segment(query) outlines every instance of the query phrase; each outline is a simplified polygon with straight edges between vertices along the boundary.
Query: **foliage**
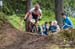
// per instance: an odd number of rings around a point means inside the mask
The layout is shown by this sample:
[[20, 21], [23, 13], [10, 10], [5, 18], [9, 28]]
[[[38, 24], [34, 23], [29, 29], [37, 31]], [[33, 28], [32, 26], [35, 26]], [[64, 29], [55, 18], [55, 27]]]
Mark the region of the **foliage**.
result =
[[65, 30], [61, 32], [60, 33], [60, 34], [64, 39], [65, 40], [69, 42], [71, 41], [73, 42], [68, 44], [75, 44], [75, 29], [71, 29], [69, 30]]
[[13, 16], [8, 16], [8, 18], [7, 18], [10, 23], [16, 28], [19, 30], [25, 31], [25, 26], [24, 22], [25, 24], [23, 17], [20, 17], [16, 15], [11, 15]]
[[[24, 27], [23, 21], [24, 22], [22, 19], [24, 19], [23, 18], [22, 16], [24, 16], [24, 15], [20, 15], [22, 12], [24, 14], [26, 10], [26, 5], [25, 7], [26, 3], [26, 0], [12, 0], [14, 1], [8, 0], [2, 0], [4, 1], [3, 12], [6, 14], [11, 15], [13, 16], [9, 16], [8, 19], [13, 25], [14, 26], [17, 28], [19, 28], [19, 25], [17, 25], [21, 22], [19, 21], [22, 20], [22, 24], [23, 24]], [[43, 13], [43, 17], [41, 21], [40, 20], [40, 25], [44, 24], [44, 22], [49, 21], [47, 22], [55, 20], [55, 0], [32, 0], [33, 5], [36, 5], [34, 4], [39, 3], [41, 7]], [[73, 5], [75, 4], [74, 1], [75, 0], [67, 0], [69, 1], [65, 0], [64, 1], [64, 9], [66, 12], [66, 13], [70, 14], [71, 12], [68, 11], [69, 7], [71, 11], [72, 7], [74, 9], [75, 6]], [[74, 23], [75, 19], [75, 18], [71, 18], [75, 26], [75, 21]], [[21, 16], [22, 18], [21, 20]], [[75, 10], [73, 10], [73, 11], [74, 11]], [[69, 12], [70, 13], [68, 13], [68, 12]]]
[[67, 0], [69, 1], [65, 0], [64, 1], [64, 10], [66, 14], [67, 12], [67, 15], [73, 16], [73, 13], [75, 13], [74, 10], [75, 12], [75, 2], [74, 4], [75, 0]]
[[0, 29], [1, 27], [5, 22], [6, 20], [6, 15], [4, 13], [0, 12]]
[[[7, 17], [9, 21], [15, 28], [20, 29], [19, 26], [20, 28], [20, 24], [22, 24], [22, 28], [24, 32], [25, 29], [25, 26], [24, 17], [21, 17], [25, 15], [21, 14], [18, 14], [20, 15], [13, 14], [15, 15], [9, 16]], [[50, 16], [45, 16], [47, 15], [43, 16], [41, 20], [39, 25], [42, 25], [46, 22], [54, 21], [55, 20], [55, 16], [54, 15]], [[74, 29], [75, 27], [75, 18], [70, 17], [74, 25]], [[21, 22], [20, 23], [20, 21], [21, 21]]]
[[58, 33], [57, 34], [53, 33], [50, 33], [48, 37], [51, 42], [52, 39], [52, 42], [57, 44], [58, 45], [63, 45], [61, 46], [66, 45], [70, 45], [71, 46], [75, 45], [75, 29], [70, 29], [68, 30], [62, 30]]
[[11, 15], [15, 13], [25, 13], [25, 1], [23, 0], [11, 0], [13, 1], [9, 0], [3, 0], [4, 5], [3, 8], [3, 12], [8, 15]]
[[75, 18], [74, 17], [70, 17], [73, 23], [75, 29]]
[[55, 2], [54, 4], [55, 0], [46, 0], [48, 1], [44, 0], [33, 0], [33, 4], [39, 3], [40, 4], [42, 9], [47, 10], [53, 10], [54, 12], [55, 6]]
[[[6, 13], [6, 14], [13, 14], [13, 13], [25, 13], [26, 10], [26, 6], [25, 6], [26, 4], [25, 3], [26, 3], [26, 0], [13, 0], [12, 2], [11, 0], [3, 0], [4, 3], [3, 10], [4, 13]], [[47, 11], [50, 11], [48, 13], [49, 16], [51, 15], [49, 13], [54, 12], [55, 11], [55, 0], [48, 0], [46, 1], [46, 0], [32, 0], [33, 6], [34, 4], [39, 3], [41, 5], [42, 10], [45, 10], [46, 11], [45, 14]], [[74, 2], [75, 2], [75, 0], [69, 0], [67, 1], [67, 0], [64, 0], [64, 9], [65, 9], [65, 11], [67, 14], [71, 14], [72, 11], [74, 11], [75, 8], [75, 3]], [[71, 10], [71, 11], [70, 10]], [[70, 12], [69, 12], [70, 11]]]

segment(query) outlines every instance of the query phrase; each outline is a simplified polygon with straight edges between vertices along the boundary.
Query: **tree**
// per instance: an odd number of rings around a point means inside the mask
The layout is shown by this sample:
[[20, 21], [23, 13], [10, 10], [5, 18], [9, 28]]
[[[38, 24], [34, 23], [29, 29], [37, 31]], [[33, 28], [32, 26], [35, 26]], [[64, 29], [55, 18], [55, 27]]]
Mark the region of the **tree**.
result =
[[13, 0], [13, 8], [16, 12], [16, 0]]
[[62, 21], [61, 13], [64, 12], [64, 8], [63, 4], [64, 0], [55, 0], [55, 10], [56, 20], [57, 20], [60, 27], [62, 27], [63, 22]]
[[27, 12], [31, 9], [32, 5], [32, 0], [26, 0], [26, 12]]
[[[26, 12], [27, 12], [31, 9], [32, 5], [32, 0], [26, 0]], [[29, 29], [29, 25], [30, 25], [28, 21], [26, 21], [26, 31], [29, 32], [30, 30]]]

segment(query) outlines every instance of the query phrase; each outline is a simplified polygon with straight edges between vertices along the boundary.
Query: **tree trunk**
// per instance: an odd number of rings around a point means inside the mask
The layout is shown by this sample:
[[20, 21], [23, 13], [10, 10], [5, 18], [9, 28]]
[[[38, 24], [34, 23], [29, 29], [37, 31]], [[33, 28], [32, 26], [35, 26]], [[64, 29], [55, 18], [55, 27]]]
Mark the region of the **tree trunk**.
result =
[[[26, 0], [26, 12], [27, 12], [31, 9], [32, 5], [32, 0]], [[27, 21], [26, 22], [26, 31], [29, 32], [30, 32], [29, 27], [30, 23]]]
[[26, 12], [27, 12], [31, 9], [32, 5], [32, 0], [26, 0]]
[[15, 11], [16, 13], [16, 0], [13, 0], [13, 8]]
[[64, 0], [55, 0], [55, 10], [56, 20], [57, 20], [60, 27], [62, 27], [63, 21], [62, 20], [61, 13], [64, 12], [64, 8], [63, 4]]

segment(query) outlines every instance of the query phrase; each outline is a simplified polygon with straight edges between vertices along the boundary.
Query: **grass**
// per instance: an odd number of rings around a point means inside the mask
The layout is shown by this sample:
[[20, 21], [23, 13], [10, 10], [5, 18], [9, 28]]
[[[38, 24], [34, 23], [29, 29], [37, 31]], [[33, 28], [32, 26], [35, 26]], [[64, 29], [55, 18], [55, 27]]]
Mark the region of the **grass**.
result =
[[[20, 30], [21, 28], [24, 32], [25, 30], [25, 23], [23, 18], [25, 18], [20, 16], [22, 15], [17, 15], [15, 14], [11, 16], [8, 16], [8, 19], [11, 24], [16, 28]], [[56, 20], [54, 18], [56, 17], [52, 16], [51, 17], [47, 16], [43, 16], [42, 20], [41, 20], [39, 25], [40, 25], [44, 24], [47, 20], [47, 22]], [[75, 18], [71, 17], [71, 19], [74, 25], [74, 29], [75, 27]]]
[[40, 22], [40, 25], [44, 24], [46, 22], [54, 21], [54, 19], [55, 21], [54, 16], [48, 17], [50, 16], [44, 16]]
[[[23, 18], [25, 17], [20, 17], [24, 15], [17, 15], [15, 14], [11, 16], [8, 16], [7, 20], [8, 18], [8, 20], [15, 28], [20, 30], [20, 25], [21, 27], [21, 28], [24, 32], [25, 30], [25, 23]], [[55, 16], [50, 17], [46, 16], [44, 16], [42, 20], [41, 20], [39, 25], [41, 25], [45, 23], [47, 21], [48, 22], [54, 20], [55, 20], [54, 17]]]
[[8, 16], [8, 20], [15, 28], [20, 30], [21, 28], [24, 32], [25, 29], [23, 28], [25, 27], [23, 18], [20, 17], [16, 15], [11, 15], [13, 16]]
[[75, 18], [73, 17], [71, 17], [72, 23], [73, 21], [74, 29], [75, 27]]

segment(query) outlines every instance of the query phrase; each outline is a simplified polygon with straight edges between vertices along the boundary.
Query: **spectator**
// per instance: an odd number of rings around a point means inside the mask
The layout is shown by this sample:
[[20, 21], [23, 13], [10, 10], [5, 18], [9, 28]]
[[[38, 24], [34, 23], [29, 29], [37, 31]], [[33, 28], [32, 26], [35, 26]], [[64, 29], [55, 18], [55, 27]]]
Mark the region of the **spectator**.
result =
[[48, 22], [45, 22], [45, 25], [43, 27], [43, 33], [44, 35], [48, 35], [49, 26]]
[[50, 31], [53, 33], [55, 32], [59, 32], [60, 30], [60, 28], [58, 24], [57, 25], [57, 21], [52, 21], [50, 25], [49, 30]]
[[64, 13], [61, 14], [63, 18], [63, 23], [64, 23], [62, 28], [64, 29], [68, 29], [73, 28], [73, 24], [69, 17]]
[[44, 35], [43, 32], [43, 24], [41, 27], [39, 24], [38, 29], [38, 33], [42, 35]]

